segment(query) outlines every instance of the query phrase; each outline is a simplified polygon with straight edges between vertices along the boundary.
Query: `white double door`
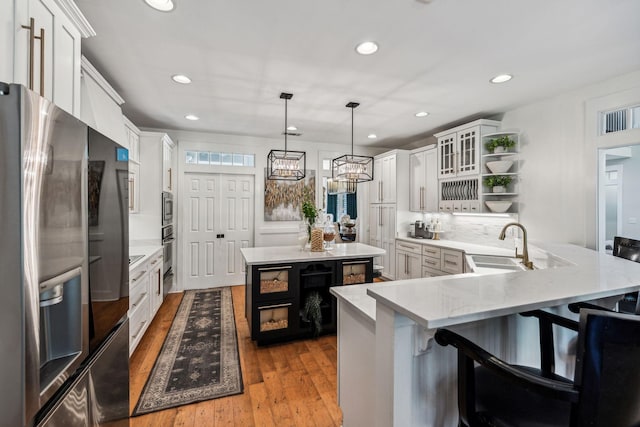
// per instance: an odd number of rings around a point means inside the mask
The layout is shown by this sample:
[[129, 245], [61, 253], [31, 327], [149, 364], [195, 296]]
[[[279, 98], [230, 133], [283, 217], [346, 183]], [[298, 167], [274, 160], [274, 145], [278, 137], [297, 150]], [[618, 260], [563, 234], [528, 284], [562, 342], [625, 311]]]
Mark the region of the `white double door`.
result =
[[240, 249], [253, 246], [254, 226], [254, 175], [201, 174], [186, 173], [183, 195], [184, 247], [183, 289], [201, 289], [218, 286], [243, 284], [245, 279], [244, 274], [244, 265]]

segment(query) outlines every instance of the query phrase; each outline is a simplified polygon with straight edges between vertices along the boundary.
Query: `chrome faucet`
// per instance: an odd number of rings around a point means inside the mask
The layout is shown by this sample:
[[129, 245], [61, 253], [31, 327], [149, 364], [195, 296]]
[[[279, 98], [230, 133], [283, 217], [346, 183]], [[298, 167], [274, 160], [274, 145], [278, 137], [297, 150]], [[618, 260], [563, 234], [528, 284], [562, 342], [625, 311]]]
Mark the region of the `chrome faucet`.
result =
[[524, 264], [527, 269], [533, 269], [533, 262], [529, 260], [528, 252], [527, 239], [527, 232], [525, 228], [522, 224], [516, 222], [512, 222], [505, 225], [502, 229], [498, 237], [501, 241], [505, 239], [505, 232], [510, 226], [514, 226], [518, 227], [522, 230], [523, 234], [523, 254], [519, 255], [516, 246], [516, 258], [522, 258], [522, 264]]

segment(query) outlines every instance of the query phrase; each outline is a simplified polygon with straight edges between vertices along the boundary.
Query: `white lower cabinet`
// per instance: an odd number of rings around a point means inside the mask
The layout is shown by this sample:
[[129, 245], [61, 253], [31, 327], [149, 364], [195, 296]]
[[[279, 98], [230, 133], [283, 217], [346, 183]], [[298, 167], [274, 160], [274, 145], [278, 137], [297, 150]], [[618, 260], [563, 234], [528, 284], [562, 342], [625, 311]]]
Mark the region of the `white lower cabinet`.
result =
[[151, 301], [151, 317], [155, 316], [163, 301], [163, 255], [162, 252], [155, 256], [150, 262], [149, 282]]
[[396, 279], [395, 273], [396, 261], [396, 214], [397, 209], [395, 204], [371, 204], [369, 218], [369, 244], [381, 248], [385, 250], [385, 254], [380, 257], [382, 261], [376, 261], [381, 263], [383, 267], [383, 275], [387, 278], [392, 280]]
[[138, 263], [134, 268], [130, 270], [130, 276], [129, 286], [130, 290], [129, 307], [129, 317], [130, 321], [129, 334], [129, 354], [132, 355], [141, 340], [154, 317], [163, 300], [163, 279], [162, 275], [163, 255], [162, 247], [157, 250], [144, 260]]
[[464, 273], [465, 267], [464, 252], [459, 250], [451, 249], [420, 242], [411, 242], [401, 239], [396, 239], [396, 280], [424, 277], [434, 277], [451, 274], [457, 274]]
[[420, 278], [422, 273], [421, 268], [422, 252], [421, 245], [410, 243], [400, 240], [396, 241], [396, 267], [395, 271], [397, 280]]
[[463, 252], [455, 250], [447, 249], [442, 249], [441, 254], [441, 270], [447, 273], [454, 274], [464, 273], [464, 259]]

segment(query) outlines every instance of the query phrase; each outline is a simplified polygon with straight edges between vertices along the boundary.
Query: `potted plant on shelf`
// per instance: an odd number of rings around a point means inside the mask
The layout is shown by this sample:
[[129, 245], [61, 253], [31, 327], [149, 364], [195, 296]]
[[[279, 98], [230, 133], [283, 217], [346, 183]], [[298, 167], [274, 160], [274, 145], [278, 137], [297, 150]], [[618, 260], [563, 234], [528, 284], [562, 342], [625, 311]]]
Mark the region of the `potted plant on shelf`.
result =
[[506, 191], [506, 187], [512, 182], [512, 178], [510, 176], [500, 175], [494, 176], [488, 176], [484, 178], [484, 185], [489, 188], [491, 188], [493, 193], [503, 193]]
[[509, 148], [515, 146], [515, 141], [508, 136], [505, 135], [500, 137], [492, 139], [486, 143], [485, 142], [485, 147], [489, 152], [494, 153], [502, 153], [508, 151]]

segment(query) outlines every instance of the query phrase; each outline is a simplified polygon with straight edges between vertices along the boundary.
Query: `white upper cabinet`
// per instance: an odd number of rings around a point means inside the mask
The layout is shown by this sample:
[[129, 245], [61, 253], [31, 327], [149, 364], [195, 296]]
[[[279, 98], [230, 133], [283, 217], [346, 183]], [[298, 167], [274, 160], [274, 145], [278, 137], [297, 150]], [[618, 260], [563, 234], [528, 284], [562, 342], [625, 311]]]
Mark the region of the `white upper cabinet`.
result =
[[164, 135], [163, 140], [163, 154], [162, 158], [163, 166], [163, 191], [169, 192], [173, 193], [175, 191], [176, 181], [176, 176], [174, 162], [174, 149], [175, 145], [168, 135]]
[[438, 165], [438, 177], [442, 179], [447, 178], [452, 178], [471, 175], [478, 175], [480, 172], [480, 144], [481, 136], [486, 133], [494, 132], [498, 129], [500, 122], [489, 120], [478, 120], [473, 122], [436, 134], [438, 155], [437, 159]]
[[437, 150], [435, 146], [418, 149], [412, 151], [409, 161], [410, 173], [410, 211], [419, 212], [436, 212], [438, 209], [438, 187]]
[[128, 141], [129, 159], [130, 162], [139, 163], [139, 154], [140, 130], [125, 116], [123, 116], [126, 136], [126, 141]]
[[81, 60], [81, 38], [96, 34], [72, 0], [33, 0], [13, 2], [2, 0], [3, 11], [16, 19], [3, 18], [8, 28], [13, 28], [13, 38], [9, 41], [3, 41], [2, 49], [14, 54], [3, 55], [3, 65], [0, 69], [0, 80], [9, 82], [22, 84], [47, 98], [63, 109], [79, 117], [81, 104], [81, 74], [80, 70]]
[[397, 179], [397, 152], [389, 154], [383, 155], [374, 159], [374, 179], [370, 185], [371, 203], [396, 203]]

